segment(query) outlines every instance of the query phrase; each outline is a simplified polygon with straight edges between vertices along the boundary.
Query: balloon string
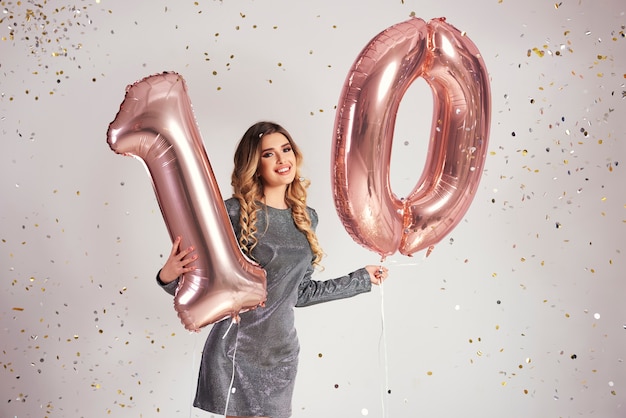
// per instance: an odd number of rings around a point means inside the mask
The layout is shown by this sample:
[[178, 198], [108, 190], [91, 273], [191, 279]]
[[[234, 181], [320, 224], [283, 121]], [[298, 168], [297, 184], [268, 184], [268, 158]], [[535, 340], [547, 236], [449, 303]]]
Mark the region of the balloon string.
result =
[[222, 337], [222, 340], [225, 339], [229, 332], [232, 327], [232, 326], [236, 321], [233, 319], [231, 322], [231, 323]]
[[[232, 371], [231, 378], [228, 390], [224, 412], [224, 416], [227, 417], [228, 407], [229, 403], [231, 394], [233, 392], [233, 388], [235, 375], [235, 359], [237, 350], [238, 340], [239, 333], [238, 332], [239, 328], [237, 328], [235, 340], [235, 344], [233, 353], [232, 366]], [[222, 338], [223, 339], [226, 337], [232, 326], [237, 322], [233, 319], [231, 323]]]
[[386, 417], [385, 394], [389, 392], [388, 360], [387, 353], [387, 343], [385, 322], [384, 307], [384, 281], [381, 281], [380, 285], [381, 303], [381, 340], [379, 343], [379, 349], [381, 342], [383, 347], [383, 358], [385, 378], [385, 386], [382, 391], [381, 395], [382, 411], [382, 418]]

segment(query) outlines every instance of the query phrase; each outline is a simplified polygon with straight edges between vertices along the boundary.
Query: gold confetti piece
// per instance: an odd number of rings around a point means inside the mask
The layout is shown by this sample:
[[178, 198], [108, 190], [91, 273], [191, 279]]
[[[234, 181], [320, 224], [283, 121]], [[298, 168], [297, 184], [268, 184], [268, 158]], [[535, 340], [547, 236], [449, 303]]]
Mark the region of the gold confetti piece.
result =
[[24, 311], [24, 308], [18, 307], [13, 307], [12, 310], [17, 311]]
[[432, 371], [428, 371], [426, 374], [429, 376], [432, 376], [433, 374], [433, 372]]

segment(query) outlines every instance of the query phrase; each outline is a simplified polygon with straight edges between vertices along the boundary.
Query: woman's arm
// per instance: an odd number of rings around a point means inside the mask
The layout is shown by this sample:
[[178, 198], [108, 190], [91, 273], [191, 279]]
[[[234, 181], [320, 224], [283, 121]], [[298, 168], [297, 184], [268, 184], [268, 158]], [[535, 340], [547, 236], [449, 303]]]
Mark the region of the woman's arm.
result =
[[386, 268], [378, 266], [369, 265], [344, 276], [333, 279], [322, 281], [311, 280], [311, 276], [314, 268], [310, 267], [300, 285], [298, 294], [297, 307], [302, 307], [344, 298], [348, 298], [363, 293], [371, 291], [372, 284], [379, 284], [387, 278], [388, 272]]
[[160, 277], [160, 276], [162, 269], [157, 273], [156, 278], [157, 284], [164, 290], [168, 293], [173, 296], [175, 296], [179, 281], [179, 277], [174, 280], [168, 283], [163, 282]]

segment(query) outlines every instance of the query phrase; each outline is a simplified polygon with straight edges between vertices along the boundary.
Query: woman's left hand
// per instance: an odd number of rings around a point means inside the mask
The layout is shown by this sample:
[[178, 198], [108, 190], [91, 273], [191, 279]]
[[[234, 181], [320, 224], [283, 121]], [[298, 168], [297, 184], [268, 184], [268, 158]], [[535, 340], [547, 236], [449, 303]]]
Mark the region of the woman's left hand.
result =
[[364, 267], [368, 272], [370, 276], [371, 283], [375, 285], [380, 285], [388, 276], [388, 268], [378, 265], [368, 265]]

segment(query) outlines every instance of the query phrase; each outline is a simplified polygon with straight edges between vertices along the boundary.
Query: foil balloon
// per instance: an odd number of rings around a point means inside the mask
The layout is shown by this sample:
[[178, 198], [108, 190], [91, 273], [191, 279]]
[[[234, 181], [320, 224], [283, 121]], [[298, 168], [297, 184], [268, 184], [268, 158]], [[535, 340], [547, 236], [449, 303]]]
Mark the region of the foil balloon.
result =
[[152, 181], [155, 193], [171, 238], [182, 236], [181, 248], [194, 247], [198, 256], [194, 264], [196, 271], [182, 275], [174, 299], [174, 307], [186, 329], [196, 331], [206, 325], [230, 317], [237, 320], [240, 313], [263, 304], [266, 297], [266, 276], [264, 270], [245, 256], [240, 249], [198, 130], [186, 85], [182, 77], [175, 73], [163, 73], [147, 77], [126, 88], [125, 98], [115, 119], [109, 126], [107, 137], [110, 148], [116, 153], [135, 157], [144, 162]]
[[[480, 180], [487, 152], [491, 106], [488, 74], [478, 49], [469, 38], [441, 18], [427, 22], [418, 18], [413, 18], [382, 31], [361, 51], [351, 68], [343, 86], [335, 119], [331, 172], [336, 210], [345, 228], [356, 242], [384, 257], [397, 251], [408, 256], [425, 248], [430, 248], [444, 237], [459, 223], [471, 204]], [[421, 176], [408, 196], [399, 199], [391, 190], [389, 174], [394, 129], [397, 110], [405, 92], [419, 76], [431, 87], [434, 110], [426, 160]]]

